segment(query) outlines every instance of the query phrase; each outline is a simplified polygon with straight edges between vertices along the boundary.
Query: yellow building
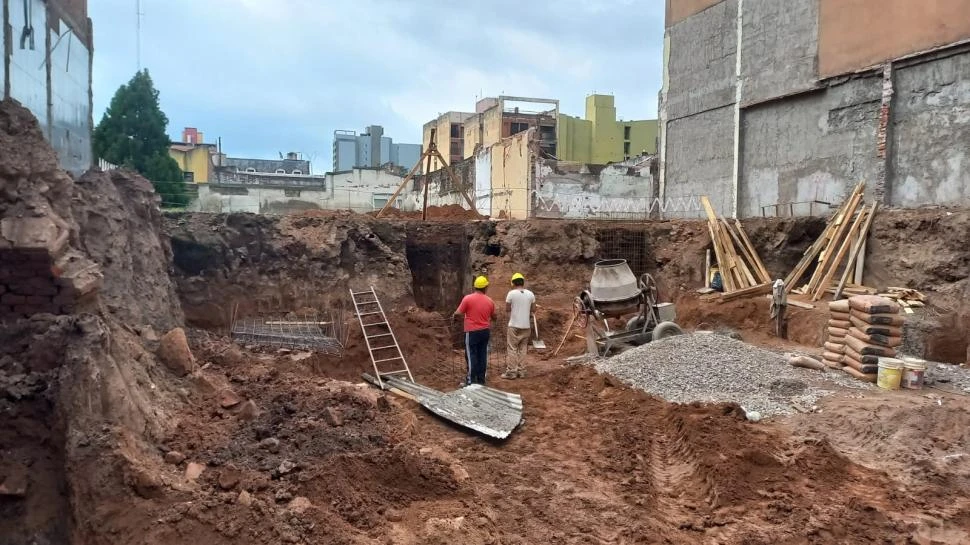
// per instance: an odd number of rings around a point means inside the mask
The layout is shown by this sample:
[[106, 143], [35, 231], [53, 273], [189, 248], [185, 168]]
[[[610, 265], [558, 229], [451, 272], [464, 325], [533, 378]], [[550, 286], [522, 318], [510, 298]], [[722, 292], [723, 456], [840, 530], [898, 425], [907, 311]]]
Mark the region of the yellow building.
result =
[[182, 135], [182, 142], [174, 142], [170, 145], [169, 154], [178, 164], [184, 175], [184, 182], [205, 183], [210, 181], [214, 173], [213, 156], [218, 153], [216, 144], [202, 143], [203, 134], [192, 128], [186, 128]]
[[[434, 120], [424, 124], [423, 131], [422, 150], [429, 149], [431, 130], [436, 128], [436, 135], [435, 139], [438, 150], [449, 164], [459, 161], [463, 158], [465, 129], [463, 122], [476, 115], [472, 113], [452, 111], [443, 114]], [[433, 172], [443, 167], [437, 158], [433, 158], [429, 172]]]
[[610, 95], [591, 95], [586, 98], [586, 119], [559, 114], [557, 128], [557, 156], [560, 160], [596, 164], [604, 164], [621, 161], [644, 153], [655, 154], [658, 125], [657, 120], [617, 121], [614, 97]]

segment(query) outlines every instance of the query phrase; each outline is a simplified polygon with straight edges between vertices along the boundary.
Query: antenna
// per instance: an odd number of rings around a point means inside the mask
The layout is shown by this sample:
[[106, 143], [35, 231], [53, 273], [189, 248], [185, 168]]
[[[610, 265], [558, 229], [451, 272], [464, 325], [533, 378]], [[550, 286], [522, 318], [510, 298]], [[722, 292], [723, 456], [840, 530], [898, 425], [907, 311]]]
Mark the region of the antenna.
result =
[[136, 62], [138, 71], [141, 71], [141, 18], [143, 14], [141, 10], [141, 0], [136, 0]]

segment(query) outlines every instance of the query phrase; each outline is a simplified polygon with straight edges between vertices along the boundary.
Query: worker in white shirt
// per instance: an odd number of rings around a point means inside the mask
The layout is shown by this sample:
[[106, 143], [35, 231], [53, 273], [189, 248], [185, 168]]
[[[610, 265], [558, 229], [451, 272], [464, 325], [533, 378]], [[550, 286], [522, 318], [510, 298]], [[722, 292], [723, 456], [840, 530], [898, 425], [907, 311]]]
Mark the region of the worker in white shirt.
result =
[[534, 293], [524, 287], [525, 279], [521, 273], [514, 273], [511, 280], [513, 289], [508, 293], [506, 299], [509, 321], [507, 335], [507, 369], [501, 376], [506, 379], [524, 378], [526, 374], [525, 369], [525, 360], [528, 344], [531, 334], [531, 319], [535, 309], [535, 298]]

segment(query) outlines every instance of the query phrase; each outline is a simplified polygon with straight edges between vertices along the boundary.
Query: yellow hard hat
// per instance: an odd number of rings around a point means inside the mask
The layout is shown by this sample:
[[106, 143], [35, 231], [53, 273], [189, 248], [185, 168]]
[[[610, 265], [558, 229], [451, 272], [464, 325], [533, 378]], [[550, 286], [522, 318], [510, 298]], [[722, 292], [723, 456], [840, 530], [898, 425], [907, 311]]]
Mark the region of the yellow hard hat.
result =
[[488, 279], [483, 276], [477, 276], [474, 281], [474, 288], [479, 289], [483, 289], [488, 287], [489, 283]]
[[524, 281], [525, 279], [524, 275], [521, 273], [517, 273], [512, 274], [511, 280], [514, 284], [514, 281], [520, 279]]

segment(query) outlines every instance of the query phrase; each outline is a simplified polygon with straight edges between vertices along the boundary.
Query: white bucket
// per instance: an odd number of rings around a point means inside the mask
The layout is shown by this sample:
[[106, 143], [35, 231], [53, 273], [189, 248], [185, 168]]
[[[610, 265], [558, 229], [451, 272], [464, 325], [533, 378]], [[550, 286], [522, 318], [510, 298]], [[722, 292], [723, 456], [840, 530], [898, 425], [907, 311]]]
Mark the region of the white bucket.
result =
[[903, 357], [903, 373], [901, 383], [902, 387], [906, 389], [912, 389], [917, 390], [922, 389], [924, 383], [927, 366], [925, 361], [917, 358]]

